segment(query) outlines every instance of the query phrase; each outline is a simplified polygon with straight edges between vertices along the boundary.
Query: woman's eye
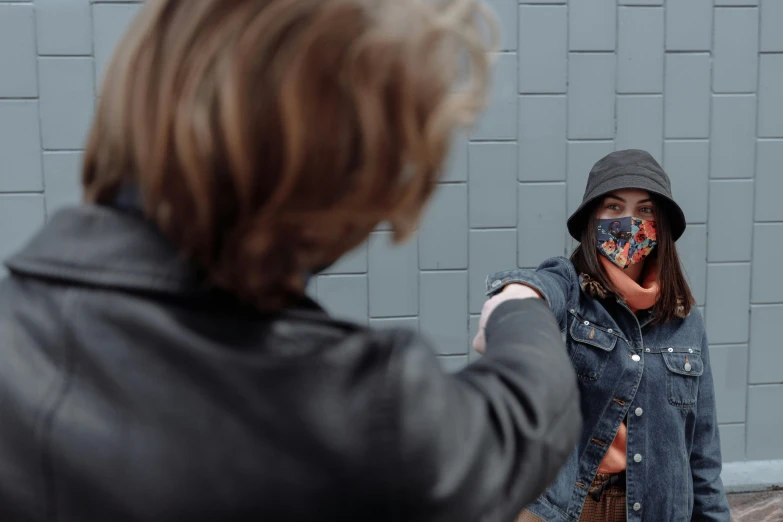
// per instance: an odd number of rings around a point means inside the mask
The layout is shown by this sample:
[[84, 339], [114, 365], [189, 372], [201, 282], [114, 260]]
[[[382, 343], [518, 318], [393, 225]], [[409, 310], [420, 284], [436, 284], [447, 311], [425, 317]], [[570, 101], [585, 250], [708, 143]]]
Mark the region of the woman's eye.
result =
[[618, 211], [620, 210], [620, 206], [616, 204], [609, 204], [607, 207], [607, 209], [611, 210]]
[[654, 211], [655, 210], [651, 207], [642, 207], [644, 208], [640, 209], [642, 213], [652, 214]]

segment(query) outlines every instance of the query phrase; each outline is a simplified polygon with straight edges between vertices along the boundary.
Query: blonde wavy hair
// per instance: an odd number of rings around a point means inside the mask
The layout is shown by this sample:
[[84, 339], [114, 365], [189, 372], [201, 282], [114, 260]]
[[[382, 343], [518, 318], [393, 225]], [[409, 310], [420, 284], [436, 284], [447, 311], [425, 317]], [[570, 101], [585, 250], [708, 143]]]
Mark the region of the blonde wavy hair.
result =
[[229, 291], [265, 310], [280, 309], [302, 293], [307, 272], [330, 263], [362, 242], [381, 221], [391, 222], [397, 242], [411, 234], [438, 178], [454, 129], [471, 123], [486, 101], [490, 57], [496, 34], [493, 16], [476, 0], [148, 0], [114, 54], [105, 76], [100, 103], [86, 150], [83, 177], [86, 202], [110, 206], [124, 185], [139, 189], [144, 214], [202, 271], [208, 283]]

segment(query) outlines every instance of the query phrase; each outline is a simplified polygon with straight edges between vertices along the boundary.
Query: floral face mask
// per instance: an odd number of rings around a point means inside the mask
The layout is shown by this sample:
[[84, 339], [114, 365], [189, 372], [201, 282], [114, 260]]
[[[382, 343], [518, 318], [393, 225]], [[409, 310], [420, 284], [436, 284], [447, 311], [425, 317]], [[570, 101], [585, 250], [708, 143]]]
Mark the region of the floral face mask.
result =
[[598, 232], [597, 245], [599, 252], [621, 268], [625, 269], [641, 261], [651, 253], [657, 244], [657, 232], [655, 222], [634, 217], [627, 217], [618, 219], [603, 219], [598, 221]]

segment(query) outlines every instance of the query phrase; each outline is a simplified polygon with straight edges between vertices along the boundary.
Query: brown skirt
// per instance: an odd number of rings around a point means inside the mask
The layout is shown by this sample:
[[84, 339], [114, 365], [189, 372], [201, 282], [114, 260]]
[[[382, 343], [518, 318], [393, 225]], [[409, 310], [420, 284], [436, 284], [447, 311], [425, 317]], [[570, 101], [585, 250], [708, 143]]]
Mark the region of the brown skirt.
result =
[[[602, 494], [600, 501], [596, 502], [588, 492], [579, 520], [586, 522], [626, 522], [626, 497], [625, 484], [616, 484], [605, 489]], [[523, 510], [515, 522], [547, 522], [539, 517], [527, 510]], [[595, 479], [589, 490], [590, 493], [596, 490], [605, 482], [609, 479], [610, 475], [606, 474], [598, 474]]]

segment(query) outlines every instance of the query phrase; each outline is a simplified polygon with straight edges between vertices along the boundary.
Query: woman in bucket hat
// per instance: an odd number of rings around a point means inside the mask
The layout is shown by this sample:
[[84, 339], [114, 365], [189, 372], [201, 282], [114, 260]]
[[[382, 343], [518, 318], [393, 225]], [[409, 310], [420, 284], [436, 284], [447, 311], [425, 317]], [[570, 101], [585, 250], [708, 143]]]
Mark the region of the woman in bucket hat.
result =
[[[721, 454], [709, 353], [703, 318], [697, 309], [680, 263], [675, 243], [687, 228], [683, 212], [672, 196], [669, 177], [649, 153], [637, 149], [611, 153], [596, 163], [589, 176], [583, 202], [566, 223], [570, 234], [581, 243], [569, 258], [546, 259], [536, 270], [513, 270], [491, 274], [486, 281], [489, 296], [523, 284], [544, 298], [559, 320], [570, 358], [579, 378], [584, 427], [579, 441], [553, 484], [519, 516], [518, 522], [549, 521], [604, 521], [637, 520], [655, 522], [688, 520], [729, 521], [731, 515], [721, 479]], [[474, 343], [480, 352], [483, 342], [481, 332]]]

